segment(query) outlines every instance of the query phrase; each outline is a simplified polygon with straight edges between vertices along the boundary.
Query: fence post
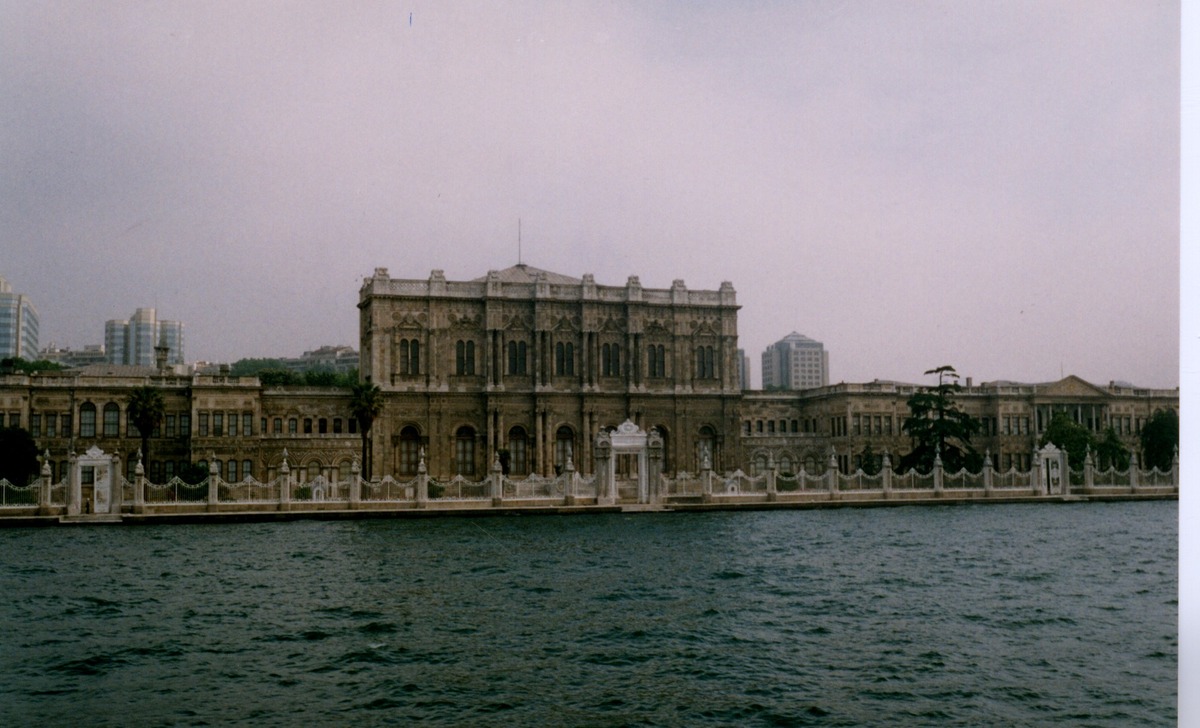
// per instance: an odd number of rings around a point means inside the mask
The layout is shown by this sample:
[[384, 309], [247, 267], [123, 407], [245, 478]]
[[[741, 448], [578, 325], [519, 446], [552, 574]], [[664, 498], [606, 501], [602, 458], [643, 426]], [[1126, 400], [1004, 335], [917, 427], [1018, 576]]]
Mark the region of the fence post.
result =
[[831, 446], [829, 459], [825, 475], [826, 479], [826, 486], [830, 494], [831, 499], [835, 497], [838, 489], [838, 464], [836, 456], [836, 450]]
[[564, 466], [562, 476], [564, 479], [564, 505], [573, 505], [576, 503], [575, 486], [575, 470], [570, 452], [568, 451], [567, 457]]
[[142, 458], [141, 450], [139, 448], [138, 453], [138, 460], [135, 467], [134, 498], [134, 512], [139, 513], [144, 512], [145, 498], [145, 470]]
[[766, 468], [766, 479], [767, 501], [776, 501], [778, 497], [776, 476], [777, 474], [776, 464], [772, 455], [768, 455], [768, 460]]
[[218, 496], [218, 488], [220, 479], [219, 472], [215, 457], [215, 453], [210, 452], [207, 506], [207, 511], [213, 511], [217, 510]]
[[1033, 496], [1041, 495], [1043, 486], [1042, 462], [1037, 450], [1035, 449], [1032, 456], [1032, 462], [1030, 471], [1031, 477], [1031, 490]]
[[935, 458], [933, 466], [933, 480], [934, 496], [939, 497], [943, 496], [944, 478], [944, 470], [943, 463], [940, 457], [940, 451], [935, 453]]
[[49, 515], [50, 510], [52, 479], [52, 468], [50, 464], [50, 456], [47, 448], [44, 454], [40, 475], [41, 475], [41, 483], [39, 488], [38, 503], [38, 511], [39, 515]]
[[72, 451], [69, 455], [67, 506], [67, 514], [70, 516], [77, 516], [81, 514], [82, 498], [81, 480], [78, 463], [78, 455]]
[[890, 454], [889, 450], [885, 448], [882, 461], [882, 468], [881, 472], [882, 478], [882, 487], [884, 498], [890, 497], [892, 485], [892, 477], [893, 473]]
[[1139, 484], [1140, 469], [1139, 456], [1136, 451], [1131, 454], [1129, 470], [1129, 479], [1131, 492], [1136, 492]]
[[492, 465], [489, 479], [493, 506], [498, 507], [502, 505], [503, 497], [503, 470], [497, 450]]
[[280, 510], [290, 510], [291, 492], [291, 481], [290, 468], [287, 459], [287, 451], [285, 447], [283, 454], [283, 459], [279, 470], [280, 490]]
[[1171, 481], [1177, 493], [1179, 488], [1179, 449], [1177, 444], [1174, 449], [1171, 472]]
[[428, 500], [428, 479], [427, 470], [424, 459], [424, 451], [422, 447], [419, 452], [419, 459], [417, 471], [417, 481], [416, 504], [417, 508], [425, 508]]
[[355, 509], [359, 507], [361, 499], [361, 488], [360, 467], [357, 456], [352, 461], [350, 472], [351, 478], [349, 489], [349, 504], [351, 509]]
[[985, 453], [982, 473], [983, 479], [984, 493], [986, 497], [992, 495], [993, 485], [993, 474], [990, 448], [985, 451]]
[[1084, 486], [1085, 492], [1091, 493], [1094, 488], [1094, 460], [1089, 446], [1086, 451], [1084, 462]]

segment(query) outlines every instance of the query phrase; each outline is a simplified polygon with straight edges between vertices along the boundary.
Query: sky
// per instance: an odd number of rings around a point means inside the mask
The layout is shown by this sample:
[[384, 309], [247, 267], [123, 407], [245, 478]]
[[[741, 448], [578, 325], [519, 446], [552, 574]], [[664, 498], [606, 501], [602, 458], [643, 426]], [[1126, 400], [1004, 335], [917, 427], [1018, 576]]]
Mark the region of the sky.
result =
[[1093, 382], [1172, 388], [1180, 381], [1180, 5], [1176, 2], [890, 2], [204, 2], [0, 2], [0, 276], [32, 299], [40, 315], [42, 346], [102, 344], [104, 322], [153, 305], [161, 318], [183, 321], [188, 361], [290, 356], [328, 344], [358, 345], [356, 302], [362, 278], [385, 266], [393, 277], [426, 279], [434, 268], [463, 281], [519, 262], [617, 287], [636, 274], [644, 287], [714, 289], [731, 280], [739, 303], [739, 345], [749, 354], [756, 386], [762, 349], [794, 330], [825, 343], [832, 382], [923, 381], [922, 372], [947, 363], [976, 380], [1052, 381], [1071, 373]]

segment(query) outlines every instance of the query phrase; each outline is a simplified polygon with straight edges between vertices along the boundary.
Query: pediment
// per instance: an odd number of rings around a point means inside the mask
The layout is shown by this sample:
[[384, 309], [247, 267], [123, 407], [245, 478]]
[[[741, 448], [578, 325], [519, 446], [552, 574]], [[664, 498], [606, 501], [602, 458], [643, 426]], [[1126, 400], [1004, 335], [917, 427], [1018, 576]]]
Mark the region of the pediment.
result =
[[1071, 375], [1061, 380], [1038, 387], [1038, 395], [1042, 396], [1057, 397], [1106, 397], [1107, 393], [1103, 390], [1074, 375]]
[[695, 336], [717, 336], [720, 334], [711, 321], [706, 320], [693, 323], [693, 329], [692, 334]]
[[504, 328], [507, 330], [512, 330], [533, 331], [533, 322], [531, 317], [519, 314], [514, 315], [506, 316], [504, 320]]
[[567, 332], [578, 332], [580, 329], [578, 321], [568, 316], [563, 316], [556, 321], [552, 327], [552, 331]]
[[600, 329], [601, 332], [614, 333], [624, 333], [624, 328], [616, 319], [610, 318], [605, 320]]
[[397, 330], [404, 329], [425, 329], [427, 317], [425, 313], [418, 313], [402, 311], [397, 311], [392, 315], [393, 328]]

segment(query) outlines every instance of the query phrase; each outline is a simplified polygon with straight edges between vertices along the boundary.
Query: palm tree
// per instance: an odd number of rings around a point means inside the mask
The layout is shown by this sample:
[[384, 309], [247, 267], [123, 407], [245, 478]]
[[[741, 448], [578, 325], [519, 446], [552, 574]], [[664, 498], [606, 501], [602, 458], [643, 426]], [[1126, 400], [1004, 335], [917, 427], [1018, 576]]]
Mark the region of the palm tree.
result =
[[371, 461], [368, 456], [369, 433], [374, 421], [381, 413], [383, 409], [383, 394], [378, 386], [367, 381], [352, 384], [350, 406], [351, 416], [357, 420], [362, 441], [362, 469], [364, 478], [371, 479]]
[[149, 458], [149, 442], [152, 432], [163, 422], [165, 407], [164, 400], [160, 390], [150, 385], [145, 385], [135, 389], [130, 393], [127, 405], [129, 419], [139, 432], [142, 444], [141, 450], [144, 467], [148, 470]]

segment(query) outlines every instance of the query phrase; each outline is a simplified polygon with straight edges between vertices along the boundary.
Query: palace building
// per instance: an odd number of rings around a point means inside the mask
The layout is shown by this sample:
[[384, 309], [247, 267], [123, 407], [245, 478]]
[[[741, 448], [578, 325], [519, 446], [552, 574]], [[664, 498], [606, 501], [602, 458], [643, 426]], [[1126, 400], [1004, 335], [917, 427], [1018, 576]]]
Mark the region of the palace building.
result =
[[[662, 473], [697, 472], [705, 461], [716, 471], [761, 472], [770, 462], [781, 473], [853, 470], [890, 452], [894, 462], [912, 446], [902, 429], [908, 399], [920, 386], [896, 382], [844, 383], [792, 391], [742, 391], [735, 288], [727, 281], [714, 290], [692, 290], [678, 279], [667, 289], [643, 288], [636, 275], [619, 287], [518, 265], [467, 281], [449, 281], [437, 269], [426, 278], [393, 278], [381, 267], [360, 288], [360, 376], [383, 390], [383, 411], [370, 430], [373, 476], [413, 477], [423, 461], [429, 477], [482, 479], [498, 459], [513, 478], [554, 475], [569, 462], [581, 475], [594, 473], [596, 437], [629, 421], [662, 439]], [[350, 391], [337, 387], [266, 386], [256, 377], [214, 373], [183, 374], [164, 359], [156, 367], [107, 364], [30, 375], [0, 370], [0, 426], [24, 426], [48, 458], [55, 478], [65, 475], [69, 455], [96, 446], [121, 458], [123, 472], [131, 477], [142, 442], [126, 411], [130, 391], [148, 384], [163, 391], [167, 417], [151, 438], [146, 476], [164, 483], [190, 463], [216, 467], [224, 481], [274, 478], [286, 461], [296, 481], [347, 478], [361, 450], [360, 434], [350, 412]], [[1099, 435], [1112, 426], [1131, 451], [1138, 451], [1141, 426], [1158, 410], [1179, 410], [1179, 389], [1153, 390], [1113, 383], [1101, 386], [1072, 376], [1050, 383], [966, 382], [956, 402], [984, 426], [972, 443], [999, 470], [1026, 468], [1053, 413], [1062, 412]]]

